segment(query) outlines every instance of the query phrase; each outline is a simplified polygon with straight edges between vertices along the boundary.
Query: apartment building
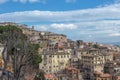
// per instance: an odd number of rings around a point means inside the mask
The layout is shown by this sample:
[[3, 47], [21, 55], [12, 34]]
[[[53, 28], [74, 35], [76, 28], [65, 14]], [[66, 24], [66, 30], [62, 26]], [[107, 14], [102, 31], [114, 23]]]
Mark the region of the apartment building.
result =
[[80, 69], [77, 69], [73, 67], [68, 67], [63, 70], [61, 71], [63, 72], [58, 73], [57, 76], [59, 80], [83, 80], [82, 75], [79, 70]]
[[50, 34], [49, 36], [49, 40], [52, 41], [63, 42], [67, 42], [67, 38], [66, 35], [60, 34]]
[[94, 80], [113, 80], [111, 75], [110, 74], [106, 74], [101, 72], [95, 71], [94, 74]]
[[111, 58], [108, 56], [111, 56], [107, 54], [109, 53], [104, 52], [104, 53], [99, 50], [99, 49], [92, 48], [90, 49], [84, 50], [81, 54], [81, 59], [82, 63], [81, 61], [82, 67], [84, 70], [84, 76], [85, 80], [90, 80], [94, 79], [94, 75], [92, 74], [94, 71], [103, 72], [104, 64], [106, 61], [107, 60]]
[[69, 62], [68, 64], [70, 57], [71, 59], [71, 53], [66, 52], [62, 51], [58, 52], [59, 51], [43, 51], [42, 55], [41, 53], [42, 57], [42, 63], [39, 64], [39, 69], [45, 70], [43, 71], [46, 73], [56, 73], [64, 69], [68, 66]]
[[119, 74], [120, 76], [120, 61], [107, 61], [104, 66], [104, 73], [107, 73], [117, 75]]

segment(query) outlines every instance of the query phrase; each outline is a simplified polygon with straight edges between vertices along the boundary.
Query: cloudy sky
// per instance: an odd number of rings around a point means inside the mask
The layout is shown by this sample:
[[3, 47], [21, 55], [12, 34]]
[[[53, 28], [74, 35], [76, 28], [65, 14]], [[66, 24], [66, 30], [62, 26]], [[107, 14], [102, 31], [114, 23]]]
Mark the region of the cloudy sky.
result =
[[36, 30], [45, 31], [51, 31], [57, 33], [61, 33], [65, 34], [71, 39], [76, 40], [80, 39], [80, 40], [96, 42], [116, 42], [120, 41], [120, 0], [0, 0], [0, 22], [14, 22], [23, 24], [27, 24], [30, 28], [33, 24], [34, 25]]

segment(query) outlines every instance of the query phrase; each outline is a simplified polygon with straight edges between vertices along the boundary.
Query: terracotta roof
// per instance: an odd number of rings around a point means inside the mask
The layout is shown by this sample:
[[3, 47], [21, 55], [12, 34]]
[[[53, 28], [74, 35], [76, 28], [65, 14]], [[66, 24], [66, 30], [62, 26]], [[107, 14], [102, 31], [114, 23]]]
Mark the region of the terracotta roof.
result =
[[102, 72], [95, 71], [94, 74], [98, 75], [103, 74]]
[[53, 79], [58, 78], [54, 75], [50, 74], [45, 74], [45, 78], [48, 79]]
[[73, 73], [77, 73], [77, 69], [73, 67], [69, 67], [65, 69]]
[[119, 78], [120, 80], [120, 76], [116, 76], [118, 80]]
[[105, 78], [110, 78], [112, 76], [109, 74], [101, 74], [100, 77]]

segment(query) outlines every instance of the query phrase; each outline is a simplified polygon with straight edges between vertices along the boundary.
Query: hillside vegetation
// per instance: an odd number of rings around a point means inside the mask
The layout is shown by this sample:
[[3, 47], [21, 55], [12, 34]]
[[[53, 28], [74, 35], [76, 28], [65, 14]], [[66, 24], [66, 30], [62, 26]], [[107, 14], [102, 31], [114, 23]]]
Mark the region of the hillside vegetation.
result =
[[[24, 73], [28, 73], [24, 71], [27, 71], [25, 70], [26, 66], [33, 66], [34, 69], [37, 69], [38, 68], [38, 64], [42, 61], [41, 57], [38, 53], [38, 51], [39, 45], [37, 44], [30, 44], [30, 42], [28, 40], [26, 35], [21, 32], [23, 31], [16, 26], [10, 25], [6, 25], [8, 26], [0, 26], [0, 43], [4, 44], [4, 46], [5, 44], [4, 49], [2, 53], [2, 58], [4, 62], [3, 72], [4, 71], [9, 71], [12, 75], [12, 77], [16, 80], [23, 80], [24, 76]], [[11, 66], [9, 66], [9, 67], [13, 68], [11, 70], [7, 70], [8, 68], [8, 63], [9, 64], [11, 64]], [[3, 78], [2, 76], [1, 78]]]

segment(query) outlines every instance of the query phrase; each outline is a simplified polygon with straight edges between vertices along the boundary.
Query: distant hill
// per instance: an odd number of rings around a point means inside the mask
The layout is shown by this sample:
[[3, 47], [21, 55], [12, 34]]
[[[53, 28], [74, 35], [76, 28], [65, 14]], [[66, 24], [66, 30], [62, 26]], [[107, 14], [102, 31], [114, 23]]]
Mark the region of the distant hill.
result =
[[102, 44], [111, 44], [116, 45], [120, 45], [120, 42], [106, 42]]

